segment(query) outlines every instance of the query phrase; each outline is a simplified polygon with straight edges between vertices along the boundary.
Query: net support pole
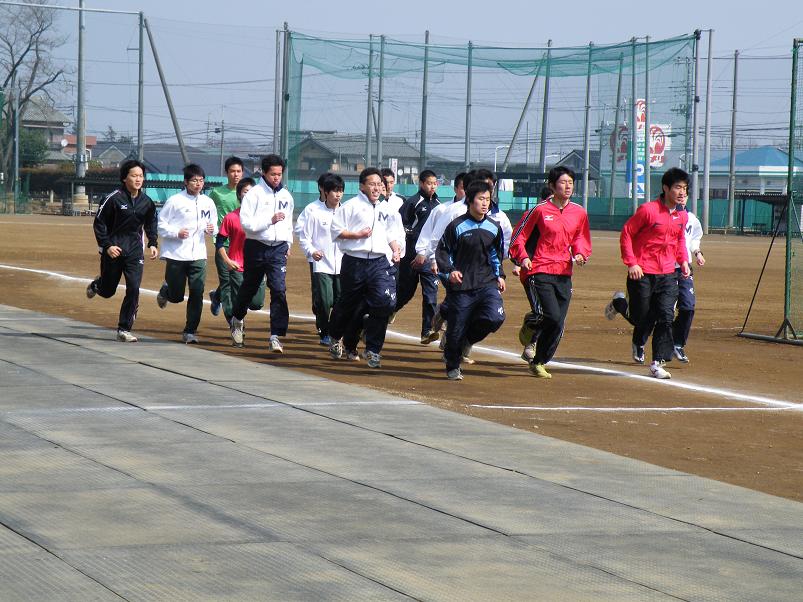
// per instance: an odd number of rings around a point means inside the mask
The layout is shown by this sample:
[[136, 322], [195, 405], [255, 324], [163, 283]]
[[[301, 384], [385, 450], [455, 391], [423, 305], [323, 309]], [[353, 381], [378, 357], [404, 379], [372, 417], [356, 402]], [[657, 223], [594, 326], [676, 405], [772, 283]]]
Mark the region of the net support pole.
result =
[[631, 56], [632, 62], [631, 85], [631, 100], [630, 104], [631, 116], [630, 139], [630, 165], [631, 187], [630, 193], [631, 199], [631, 211], [634, 215], [638, 207], [638, 189], [637, 132], [637, 116], [636, 93], [636, 37], [631, 38]]
[[467, 80], [466, 103], [465, 139], [464, 159], [465, 169], [469, 170], [471, 165], [470, 156], [471, 115], [472, 95], [471, 96], [472, 86], [472, 70], [473, 48], [473, 44], [470, 40], [468, 43]]
[[[289, 80], [290, 52], [291, 48], [291, 34], [287, 22], [284, 22], [283, 33], [282, 82], [282, 99], [280, 131], [281, 131], [280, 148], [280, 155], [286, 162], [289, 152], [289, 101], [290, 103]], [[289, 175], [285, 173], [285, 177], [289, 179]], [[289, 171], [289, 165], [286, 171]]]
[[14, 178], [12, 187], [13, 195], [14, 212], [16, 212], [17, 203], [19, 202], [20, 192], [20, 119], [19, 91], [16, 87], [16, 82], [12, 78], [12, 83], [13, 103], [12, 107], [13, 111], [14, 127], [13, 133], [14, 135], [14, 158], [13, 156]]
[[[537, 83], [541, 68], [542, 62], [539, 62], [532, 84], [515, 129], [510, 143], [507, 150], [501, 171], [506, 172], [508, 168], [512, 153], [522, 126], [525, 121], [527, 111], [528, 111]], [[527, 139], [527, 144], [530, 142]], [[525, 154], [528, 154], [526, 150]]]
[[646, 35], [645, 48], [645, 121], [644, 134], [645, 138], [644, 161], [644, 189], [645, 201], [649, 201], [652, 199], [651, 192], [651, 153], [650, 149], [651, 137], [650, 83], [649, 47], [650, 37]]
[[592, 70], [593, 42], [588, 44], [587, 78], [585, 96], [585, 114], [584, 135], [583, 158], [583, 187], [582, 198], [583, 208], [587, 211], [588, 205], [588, 197], [590, 162], [590, 121], [591, 99], [591, 82]]
[[[77, 104], [76, 149], [75, 161], [76, 167], [76, 177], [82, 179], [85, 177], [87, 167], [86, 160], [86, 126], [84, 76], [84, 33], [85, 29], [84, 10], [84, 0], [79, 0], [78, 31]], [[85, 195], [85, 189], [83, 185], [77, 185], [75, 195]]]
[[369, 33], [369, 47], [368, 70], [367, 99], [366, 133], [365, 140], [365, 152], [364, 156], [365, 162], [365, 167], [369, 166], [371, 162], [372, 150], [372, 135], [371, 130], [372, 126], [373, 88], [373, 35]]
[[620, 54], [619, 61], [619, 68], [617, 86], [617, 92], [614, 125], [612, 140], [613, 140], [612, 151], [610, 180], [609, 193], [609, 215], [615, 215], [615, 189], [616, 163], [618, 148], [618, 136], [620, 113], [622, 98], [623, 62], [623, 54]]
[[690, 199], [691, 209], [694, 214], [698, 216], [698, 163], [697, 165], [699, 139], [698, 134], [698, 113], [700, 100], [699, 91], [699, 74], [700, 60], [699, 51], [701, 35], [701, 30], [695, 30], [694, 34], [695, 38], [694, 47], [694, 70], [692, 128], [692, 149], [690, 181]]
[[383, 34], [380, 39], [379, 74], [377, 114], [377, 149], [376, 166], [381, 168], [383, 160], [383, 115], [384, 93], [384, 65], [386, 38]]
[[738, 68], [739, 50], [735, 50], [734, 55], [733, 87], [730, 143], [729, 166], [728, 191], [728, 207], [727, 228], [731, 230], [734, 226], [734, 221], [736, 182], [736, 169], [735, 165], [736, 149], [737, 98], [738, 80]]
[[710, 177], [711, 143], [712, 99], [712, 93], [713, 29], [708, 29], [708, 48], [707, 67], [706, 90], [705, 130], [704, 141], [704, 164], [703, 187], [702, 228], [705, 235], [709, 232], [710, 210]]
[[274, 154], [280, 154], [280, 148], [281, 110], [281, 98], [282, 92], [281, 88], [282, 76], [282, 31], [277, 29], [276, 32], [275, 71], [274, 86], [274, 109], [273, 132], [273, 141], [272, 150]]
[[139, 36], [138, 49], [138, 91], [137, 122], [137, 158], [141, 163], [144, 158], [144, 13], [139, 11], [138, 18], [138, 32]]
[[547, 44], [547, 50], [546, 65], [544, 87], [544, 92], [540, 141], [539, 158], [539, 171], [543, 174], [546, 170], [546, 139], [548, 128], [549, 105], [551, 66], [551, 54], [552, 40], [550, 39]]
[[144, 23], [157, 70], [174, 130], [182, 159], [185, 165], [190, 162], [184, 143], [183, 138], [166, 81], [154, 40], [147, 18], [145, 18]]
[[427, 128], [428, 89], [429, 69], [428, 65], [429, 57], [429, 49], [430, 33], [427, 29], [425, 32], [424, 63], [422, 90], [422, 102], [421, 125], [420, 143], [419, 164], [419, 173], [426, 168], [426, 150]]

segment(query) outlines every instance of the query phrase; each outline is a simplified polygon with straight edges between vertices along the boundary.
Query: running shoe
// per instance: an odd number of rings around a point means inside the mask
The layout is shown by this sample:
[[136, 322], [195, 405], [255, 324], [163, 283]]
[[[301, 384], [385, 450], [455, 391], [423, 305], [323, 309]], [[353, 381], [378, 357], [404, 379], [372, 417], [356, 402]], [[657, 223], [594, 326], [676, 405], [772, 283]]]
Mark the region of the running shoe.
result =
[[366, 351], [365, 356], [367, 360], [367, 364], [369, 368], [381, 368], [381, 355], [378, 353], [370, 351]]
[[463, 376], [462, 372], [460, 368], [457, 368], [447, 371], [447, 379], [452, 380], [463, 380]]
[[680, 362], [685, 363], [689, 363], [689, 359], [685, 352], [684, 347], [676, 345], [673, 349], [673, 354]]
[[218, 289], [214, 289], [209, 292], [210, 304], [211, 302], [210, 310], [213, 316], [217, 316], [220, 314], [221, 306], [220, 294]]
[[272, 335], [269, 340], [269, 350], [274, 353], [283, 354], [283, 347], [277, 335]]
[[342, 359], [344, 352], [343, 343], [339, 340], [333, 340], [329, 347], [329, 353], [333, 359]]
[[199, 340], [198, 339], [194, 333], [186, 333], [186, 332], [182, 334], [182, 341], [186, 344], [198, 344]]
[[649, 367], [651, 376], [655, 378], [662, 379], [671, 379], [671, 374], [666, 370], [665, 370], [663, 362], [653, 361]]
[[611, 301], [606, 305], [604, 312], [605, 317], [609, 320], [614, 320], [616, 316], [619, 312], [616, 308], [614, 303], [616, 299], [625, 299], [626, 295], [621, 291], [617, 291], [613, 296]]
[[530, 363], [529, 370], [532, 375], [538, 378], [550, 379], [553, 377], [545, 368], [544, 364], [538, 363]]
[[633, 359], [636, 363], [643, 364], [645, 363], [645, 350], [644, 346], [637, 345], [632, 343], [632, 355]]
[[244, 346], [244, 321], [232, 317], [230, 329], [231, 337], [233, 342], [233, 346], [238, 347]]
[[136, 336], [132, 335], [130, 331], [121, 330], [117, 330], [116, 340], [120, 342], [126, 342], [128, 343], [137, 342], [138, 340]]
[[95, 289], [94, 288], [94, 282], [100, 278], [100, 276], [97, 276], [96, 279], [91, 282], [90, 283], [86, 288], [86, 296], [88, 299], [92, 299], [97, 293]]
[[536, 343], [530, 343], [524, 347], [521, 357], [524, 361], [531, 362], [535, 358], [536, 350]]

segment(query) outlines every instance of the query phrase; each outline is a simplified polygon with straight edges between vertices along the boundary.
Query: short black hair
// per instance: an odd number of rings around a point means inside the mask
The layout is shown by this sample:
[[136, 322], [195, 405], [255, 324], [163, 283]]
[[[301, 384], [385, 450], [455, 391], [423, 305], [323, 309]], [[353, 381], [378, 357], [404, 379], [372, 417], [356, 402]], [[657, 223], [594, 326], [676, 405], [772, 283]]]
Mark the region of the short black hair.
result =
[[475, 180], [470, 183], [466, 190], [466, 203], [471, 204], [476, 196], [482, 192], [487, 192], [493, 195], [493, 186], [488, 183], [485, 178], [481, 178]]
[[547, 186], [543, 186], [540, 191], [539, 195], [539, 199], [541, 200], [545, 200], [550, 197], [552, 193], [551, 189]]
[[123, 162], [120, 166], [120, 181], [123, 182], [126, 178], [130, 170], [136, 167], [141, 168], [144, 176], [146, 170], [143, 163], [134, 159], [130, 159]]
[[574, 171], [570, 168], [566, 166], [560, 165], [554, 167], [549, 171], [547, 179], [549, 184], [556, 184], [558, 180], [564, 175], [568, 175], [572, 180], [572, 181], [576, 181], [576, 175]]
[[343, 191], [345, 187], [343, 178], [341, 176], [331, 173], [327, 173], [320, 185], [325, 194], [334, 191]]
[[359, 184], [364, 184], [368, 177], [372, 175], [376, 175], [380, 177], [380, 178], [384, 183], [384, 179], [381, 174], [380, 170], [374, 167], [367, 167], [360, 172], [359, 179]]
[[670, 188], [675, 184], [679, 182], [685, 182], [688, 186], [690, 178], [687, 172], [680, 168], [672, 167], [663, 174], [661, 181], [661, 185]]
[[224, 171], [227, 172], [232, 165], [238, 165], [244, 169], [244, 163], [239, 157], [235, 156], [231, 156], [226, 159], [224, 166]]
[[419, 182], [423, 182], [427, 179], [433, 177], [437, 178], [437, 176], [434, 171], [433, 171], [429, 169], [424, 169], [426, 170], [421, 171], [419, 175]]
[[464, 184], [464, 179], [466, 175], [466, 172], [460, 172], [455, 176], [454, 181], [454, 186], [456, 186], [460, 184]]
[[323, 172], [317, 179], [317, 187], [322, 190], [323, 183], [326, 178], [331, 175], [332, 175], [331, 172]]
[[463, 184], [464, 190], [467, 189], [470, 184], [477, 179], [477, 174], [476, 170], [471, 170], [468, 172], [464, 173], [463, 178]]
[[268, 154], [262, 158], [261, 163], [261, 169], [263, 174], [267, 173], [271, 167], [278, 166], [282, 167], [283, 172], [285, 167], [285, 162], [279, 155], [273, 154]]
[[194, 177], [198, 177], [205, 178], [205, 173], [202, 167], [197, 164], [191, 163], [186, 165], [183, 169], [183, 178], [185, 182], [188, 181]]
[[382, 177], [384, 178], [389, 177], [393, 177], [395, 182], [397, 178], [396, 174], [392, 169], [388, 168], [382, 168], [380, 171]]
[[256, 185], [256, 183], [254, 179], [250, 177], [246, 177], [241, 179], [238, 183], [236, 187], [236, 195], [239, 201], [242, 197], [242, 191], [247, 185], [252, 187]]
[[495, 184], [497, 180], [495, 173], [490, 170], [484, 168], [480, 168], [475, 171], [476, 178], [484, 180], [491, 179]]

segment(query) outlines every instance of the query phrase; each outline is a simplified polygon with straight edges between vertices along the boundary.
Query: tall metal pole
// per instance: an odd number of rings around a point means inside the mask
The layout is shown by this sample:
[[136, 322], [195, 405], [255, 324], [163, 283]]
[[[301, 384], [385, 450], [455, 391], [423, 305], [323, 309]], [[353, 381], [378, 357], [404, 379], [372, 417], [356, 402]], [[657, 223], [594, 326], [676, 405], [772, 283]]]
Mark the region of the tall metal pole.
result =
[[369, 35], [369, 49], [367, 99], [366, 135], [365, 140], [365, 166], [368, 167], [371, 163], [371, 156], [372, 152], [371, 148], [372, 134], [371, 130], [372, 126], [373, 92], [373, 34]]
[[384, 65], [386, 38], [384, 34], [380, 38], [380, 55], [379, 78], [377, 121], [377, 159], [376, 163], [377, 167], [381, 167], [383, 159], [383, 143], [382, 139], [383, 121], [384, 87]]
[[792, 59], [792, 69], [788, 158], [787, 189], [786, 230], [785, 269], [784, 320], [776, 338], [783, 334], [783, 338], [795, 337], [796, 333], [792, 327], [790, 319], [791, 313], [791, 288], [793, 223], [796, 218], [795, 214], [794, 181], [795, 155], [795, 131], [798, 126], [796, 122], [798, 79], [799, 48], [803, 42], [803, 37], [793, 40]]
[[[507, 150], [501, 171], [504, 172], [507, 170], [513, 151], [515, 145], [527, 112], [536, 87], [542, 63], [543, 62], [539, 62], [532, 84], [515, 129], [510, 143]], [[528, 149], [526, 149], [526, 154], [528, 154]], [[529, 132], [526, 136], [529, 138]], [[526, 144], [528, 145], [529, 139]]]
[[651, 121], [650, 98], [650, 81], [649, 50], [650, 36], [646, 36], [645, 47], [645, 131], [644, 129], [645, 139], [644, 174], [644, 187], [645, 201], [651, 200], [651, 151], [650, 147], [651, 139]]
[[692, 92], [690, 84], [692, 77], [691, 59], [686, 56], [686, 95], [685, 118], [685, 135], [684, 158], [684, 163], [683, 168], [688, 172], [690, 168], [692, 148], [691, 120], [692, 106], [693, 105]]
[[587, 77], [585, 103], [585, 119], [584, 140], [583, 155], [584, 159], [583, 180], [583, 206], [587, 211], [588, 203], [588, 195], [590, 163], [590, 120], [591, 98], [591, 83], [592, 67], [593, 43], [589, 43], [588, 56]]
[[225, 128], [225, 124], [223, 116], [223, 106], [221, 112], [221, 123], [220, 132], [221, 136], [220, 141], [219, 155], [220, 171], [220, 177], [226, 175], [225, 169], [224, 158], [224, 148]]
[[731, 127], [729, 172], [728, 187], [728, 217], [727, 226], [729, 229], [734, 227], [734, 223], [736, 171], [735, 163], [736, 153], [736, 131], [737, 109], [738, 66], [739, 50], [734, 50], [733, 90]]
[[638, 189], [637, 176], [638, 172], [637, 149], [637, 116], [636, 93], [636, 39], [634, 36], [631, 40], [632, 47], [631, 50], [632, 67], [631, 80], [631, 116], [630, 139], [630, 151], [631, 199], [632, 214], [635, 213], [638, 207]]
[[623, 62], [623, 54], [620, 54], [619, 61], [619, 70], [617, 86], [617, 92], [614, 125], [612, 140], [613, 140], [612, 151], [610, 180], [609, 195], [609, 215], [615, 215], [615, 184], [618, 143], [619, 136], [618, 136], [620, 112], [622, 98]]
[[539, 171], [542, 173], [546, 171], [546, 139], [548, 127], [549, 105], [550, 80], [551, 70], [551, 54], [552, 40], [550, 39], [547, 44], [547, 53], [543, 104], [539, 156]]
[[708, 29], [708, 43], [707, 74], [705, 124], [704, 155], [703, 201], [702, 229], [706, 235], [709, 231], [710, 207], [710, 167], [711, 149], [712, 93], [713, 29]]
[[698, 197], [698, 172], [699, 168], [697, 163], [699, 138], [698, 135], [698, 110], [700, 101], [699, 92], [699, 77], [700, 57], [699, 55], [701, 34], [701, 30], [695, 30], [694, 57], [694, 88], [693, 92], [694, 96], [692, 120], [692, 138], [691, 177], [690, 203], [692, 212], [698, 215], [698, 209], [697, 205]]
[[427, 127], [428, 86], [428, 78], [429, 68], [428, 66], [430, 33], [428, 29], [425, 33], [424, 64], [422, 94], [421, 133], [420, 140], [419, 173], [424, 170], [426, 166], [426, 149]]
[[466, 105], [465, 140], [464, 164], [467, 171], [470, 167], [470, 145], [471, 125], [472, 71], [473, 48], [473, 44], [470, 40], [468, 43], [467, 80]]
[[179, 147], [183, 162], [187, 165], [190, 161], [184, 143], [180, 128], [166, 81], [164, 75], [152, 34], [147, 18], [145, 18], [144, 23], [148, 36], [154, 60], [161, 83]]
[[[290, 51], [291, 49], [291, 36], [288, 23], [284, 21], [283, 28], [283, 45], [282, 78], [282, 90], [281, 131], [281, 136], [280, 155], [287, 161], [289, 149], [289, 103], [290, 99], [289, 84]], [[288, 164], [288, 171], [290, 167]]]
[[[84, 0], [79, 0], [79, 8], [78, 55], [77, 96], [77, 105], [76, 154], [75, 158], [76, 164], [76, 178], [83, 178], [86, 173], [86, 128], [84, 102], [84, 72], [83, 65], [84, 43], [84, 33], [85, 27], [83, 7], [84, 7]], [[85, 189], [83, 185], [79, 185], [76, 189], [76, 196], [83, 197], [85, 194]]]
[[20, 120], [19, 91], [16, 87], [14, 81], [12, 81], [12, 91], [13, 95], [14, 137], [14, 169], [13, 194], [14, 212], [16, 212], [16, 205], [19, 199], [20, 193], [20, 139], [19, 124]]
[[138, 59], [139, 63], [138, 84], [138, 110], [137, 133], [137, 157], [140, 162], [144, 160], [144, 13], [140, 11], [138, 16], [139, 26], [139, 38]]
[[272, 151], [276, 154], [280, 153], [280, 140], [282, 96], [282, 34], [281, 30], [276, 30], [276, 39], [274, 95], [274, 110]]

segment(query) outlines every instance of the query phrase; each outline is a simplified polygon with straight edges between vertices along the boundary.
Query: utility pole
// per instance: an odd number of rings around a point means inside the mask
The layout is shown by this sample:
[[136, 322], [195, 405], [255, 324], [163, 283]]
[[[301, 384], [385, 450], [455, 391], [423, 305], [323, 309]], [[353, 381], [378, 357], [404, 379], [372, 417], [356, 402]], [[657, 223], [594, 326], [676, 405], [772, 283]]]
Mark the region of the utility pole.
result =
[[732, 109], [730, 151], [729, 164], [728, 209], [728, 218], [727, 227], [730, 229], [734, 227], [734, 220], [736, 180], [735, 155], [736, 155], [736, 133], [737, 111], [738, 62], [739, 56], [739, 50], [735, 50], [734, 55], [733, 88]]
[[539, 169], [542, 173], [546, 171], [546, 138], [548, 126], [549, 104], [550, 81], [551, 69], [551, 54], [552, 40], [550, 39], [547, 44], [546, 68], [544, 86], [544, 95], [542, 113], [541, 135], [540, 140]]
[[19, 90], [14, 90], [13, 95], [14, 103], [13, 107], [14, 123], [14, 168], [13, 195], [13, 201], [16, 213], [16, 205], [19, 199], [20, 193], [20, 144], [19, 121], [20, 121], [19, 94]]
[[224, 148], [225, 126], [224, 117], [223, 119], [224, 106], [222, 106], [221, 109], [220, 142], [219, 154], [220, 168], [220, 177], [226, 175], [224, 167]]
[[705, 135], [704, 144], [704, 169], [703, 188], [702, 229], [705, 234], [709, 233], [710, 195], [710, 161], [711, 149], [712, 85], [712, 75], [713, 29], [708, 29], [708, 36], [707, 80], [706, 89]]
[[471, 165], [470, 156], [471, 117], [472, 76], [473, 44], [470, 40], [468, 43], [467, 62], [467, 80], [466, 103], [465, 139], [464, 158], [464, 165], [466, 170], [469, 170]]
[[141, 163], [144, 158], [144, 13], [140, 11], [138, 16], [139, 22], [139, 39], [138, 58], [139, 62], [138, 85], [138, 93], [137, 154], [138, 159]]
[[[77, 108], [76, 151], [75, 159], [76, 169], [76, 178], [83, 179], [86, 174], [86, 131], [85, 113], [83, 56], [84, 52], [84, 32], [85, 28], [84, 15], [84, 0], [79, 0], [78, 31], [78, 63], [77, 86]], [[88, 210], [88, 199], [84, 185], [80, 184], [76, 188], [73, 197], [73, 210], [82, 210], [85, 205]]]

